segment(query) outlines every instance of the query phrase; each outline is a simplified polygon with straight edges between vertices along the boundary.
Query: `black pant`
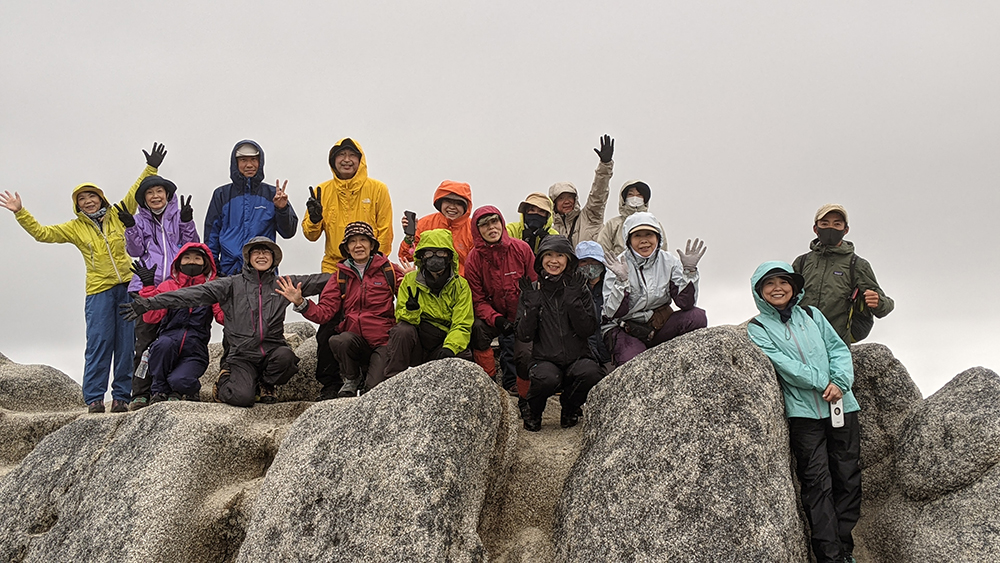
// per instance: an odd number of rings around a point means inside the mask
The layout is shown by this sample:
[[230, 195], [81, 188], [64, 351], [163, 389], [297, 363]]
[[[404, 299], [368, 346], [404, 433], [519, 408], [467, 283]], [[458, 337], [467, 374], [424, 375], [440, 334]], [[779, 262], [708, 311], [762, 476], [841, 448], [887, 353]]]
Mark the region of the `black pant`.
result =
[[344, 379], [353, 379], [361, 377], [363, 367], [367, 366], [366, 388], [370, 389], [385, 380], [385, 372], [387, 356], [387, 347], [383, 345], [373, 349], [369, 343], [361, 336], [352, 332], [342, 332], [329, 338], [329, 346], [342, 369], [341, 374]]
[[132, 387], [131, 396], [134, 399], [140, 397], [150, 398], [150, 394], [152, 383], [152, 376], [147, 372], [144, 378], [138, 378], [136, 375], [141, 359], [142, 354], [147, 350], [152, 342], [157, 338], [158, 334], [159, 324], [151, 324], [147, 323], [140, 318], [135, 321], [135, 351], [133, 365]]
[[270, 351], [259, 363], [241, 358], [236, 354], [228, 360], [230, 373], [221, 375], [218, 381], [218, 395], [221, 401], [234, 406], [247, 407], [254, 406], [257, 385], [275, 386], [287, 383], [298, 371], [299, 359], [289, 347], [282, 346]]
[[538, 361], [533, 363], [528, 371], [529, 386], [526, 397], [534, 419], [540, 420], [548, 398], [561, 389], [560, 401], [564, 414], [580, 414], [590, 389], [603, 378], [603, 370], [597, 362], [589, 358], [581, 358], [563, 367], [548, 361]]
[[818, 563], [841, 561], [845, 555], [853, 552], [854, 545], [852, 531], [860, 516], [861, 497], [860, 444], [860, 426], [857, 412], [845, 414], [845, 425], [840, 428], [833, 428], [829, 418], [820, 420], [794, 417], [788, 419], [791, 448], [796, 460], [796, 469], [801, 487], [801, 497], [812, 531], [811, 544]]
[[337, 328], [342, 318], [337, 318], [320, 326], [316, 334], [317, 346], [315, 378], [325, 388], [339, 389], [342, 383], [339, 364], [335, 355], [331, 349], [330, 339], [338, 334]]

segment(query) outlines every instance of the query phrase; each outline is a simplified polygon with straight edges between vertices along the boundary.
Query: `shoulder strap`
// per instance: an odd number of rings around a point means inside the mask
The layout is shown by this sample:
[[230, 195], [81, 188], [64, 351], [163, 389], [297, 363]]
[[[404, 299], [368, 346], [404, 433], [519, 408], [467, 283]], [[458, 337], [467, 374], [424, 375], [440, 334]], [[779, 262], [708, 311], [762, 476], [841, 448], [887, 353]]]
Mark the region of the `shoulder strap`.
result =
[[799, 256], [795, 261], [793, 269], [798, 273], [802, 274], [808, 252]]
[[387, 261], [382, 267], [382, 271], [384, 275], [388, 285], [392, 293], [394, 294], [396, 290], [395, 285], [395, 273], [393, 268], [392, 263]]
[[755, 317], [749, 321], [750, 324], [754, 324], [762, 328], [765, 328], [763, 324]]
[[338, 268], [337, 280], [340, 292], [340, 297], [343, 301], [345, 299], [346, 293], [347, 278], [345, 273], [343, 269]]
[[854, 253], [852, 253], [850, 261], [849, 268], [850, 283], [852, 287], [857, 287], [856, 284], [855, 275], [856, 263], [859, 257]]
[[805, 306], [803, 307], [802, 307], [808, 316], [815, 321], [814, 316], [814, 314], [811, 306]]

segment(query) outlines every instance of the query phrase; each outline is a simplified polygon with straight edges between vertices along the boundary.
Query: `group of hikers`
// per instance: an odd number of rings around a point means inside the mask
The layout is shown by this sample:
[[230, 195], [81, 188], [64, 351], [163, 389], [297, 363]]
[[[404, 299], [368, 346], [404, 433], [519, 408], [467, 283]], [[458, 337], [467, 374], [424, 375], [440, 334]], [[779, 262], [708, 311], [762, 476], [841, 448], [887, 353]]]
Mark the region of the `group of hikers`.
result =
[[[708, 325], [706, 312], [698, 307], [699, 263], [706, 249], [699, 238], [669, 253], [663, 224], [648, 211], [652, 188], [641, 180], [626, 181], [617, 194], [619, 215], [604, 221], [613, 170], [614, 140], [601, 137], [593, 183], [584, 203], [572, 182], [557, 182], [545, 192], [530, 193], [519, 203], [515, 223], [490, 204], [473, 209], [470, 184], [446, 180], [433, 193], [434, 212], [420, 218], [407, 211], [400, 220], [405, 236], [392, 263], [394, 213], [386, 184], [369, 177], [366, 156], [357, 140], [342, 138], [328, 152], [333, 178], [310, 188], [301, 230], [311, 242], [326, 237], [320, 274], [279, 275], [282, 251], [275, 240], [294, 237], [299, 221], [283, 182], [264, 183], [264, 150], [255, 141], [242, 140], [231, 150], [230, 181], [213, 192], [200, 239], [191, 204], [170, 180], [157, 175], [167, 151], [155, 142], [138, 179], [120, 202], [114, 204], [95, 184], [83, 183], [72, 191], [74, 219], [59, 225], [41, 226], [23, 206], [19, 193], [0, 192], [0, 202], [38, 242], [76, 244], [86, 261], [86, 345], [83, 393], [90, 413], [104, 413], [109, 369], [113, 366], [111, 412], [133, 411], [159, 401], [199, 400], [200, 380], [209, 363], [208, 345], [213, 319], [224, 326], [223, 349], [213, 400], [243, 407], [276, 402], [276, 389], [298, 372], [299, 359], [283, 337], [287, 306], [318, 325], [316, 379], [323, 385], [319, 400], [358, 396], [410, 367], [453, 356], [474, 362], [517, 398], [525, 430], [539, 432], [547, 399], [559, 394], [562, 428], [578, 425], [589, 390], [609, 372], [649, 348]], [[751, 340], [772, 360], [783, 390], [791, 442], [818, 561], [851, 560], [851, 531], [860, 511], [859, 429], [849, 344], [867, 336], [872, 320], [890, 313], [894, 303], [882, 291], [868, 262], [853, 253], [845, 207], [829, 204], [815, 214], [811, 250], [791, 262], [763, 262], [750, 280], [759, 315], [746, 326]]]

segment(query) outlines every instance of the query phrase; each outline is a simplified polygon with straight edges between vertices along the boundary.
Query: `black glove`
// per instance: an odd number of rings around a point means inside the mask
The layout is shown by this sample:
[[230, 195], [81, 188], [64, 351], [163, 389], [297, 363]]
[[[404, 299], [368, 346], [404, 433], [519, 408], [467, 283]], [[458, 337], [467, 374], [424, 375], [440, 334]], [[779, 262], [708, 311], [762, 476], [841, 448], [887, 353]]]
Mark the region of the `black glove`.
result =
[[571, 277], [568, 279], [566, 281], [567, 288], [580, 289], [586, 288], [589, 282], [583, 272], [578, 269], [576, 269]]
[[455, 357], [455, 353], [446, 347], [442, 346], [439, 350], [434, 356], [435, 360]]
[[503, 316], [498, 316], [494, 322], [495, 328], [501, 333], [508, 336], [514, 333], [514, 324], [510, 322], [507, 318]]
[[127, 211], [125, 204], [122, 202], [113, 206], [118, 215], [119, 219], [126, 228], [130, 228], [135, 226], [135, 220], [133, 215]]
[[148, 153], [143, 149], [147, 165], [148, 165], [154, 168], [159, 168], [167, 153], [163, 144], [153, 143], [152, 153]]
[[626, 320], [624, 323], [624, 330], [630, 335], [646, 343], [650, 342], [655, 334], [655, 332], [649, 325], [632, 320]]
[[155, 285], [154, 279], [155, 277], [155, 271], [158, 265], [154, 264], [151, 268], [147, 268], [143, 260], [137, 260], [132, 263], [131, 271], [137, 276], [138, 276], [144, 287], [153, 286]]
[[307, 200], [306, 205], [310, 220], [313, 224], [321, 224], [323, 217], [323, 209], [320, 201], [321, 197], [321, 188], [317, 187], [314, 193], [314, 188], [309, 186], [310, 198]]
[[604, 135], [600, 140], [600, 149], [595, 148], [594, 150], [598, 155], [601, 162], [608, 163], [612, 161], [614, 149], [614, 140], [607, 135]]
[[188, 195], [186, 202], [183, 197], [184, 196], [179, 196], [181, 205], [180, 218], [181, 222], [191, 222], [193, 219], [193, 209], [190, 204], [192, 196]]
[[420, 309], [418, 297], [420, 293], [419, 287], [415, 296], [412, 290], [412, 287], [407, 287], [408, 297], [405, 306], [408, 311], [416, 311]]
[[535, 289], [532, 285], [532, 283], [528, 277], [524, 276], [519, 280], [520, 298], [526, 311], [540, 306], [541, 302], [539, 290]]
[[136, 297], [132, 302], [128, 303], [119, 304], [119, 314], [127, 321], [133, 321], [141, 317], [146, 312], [150, 310], [147, 299], [140, 297]]

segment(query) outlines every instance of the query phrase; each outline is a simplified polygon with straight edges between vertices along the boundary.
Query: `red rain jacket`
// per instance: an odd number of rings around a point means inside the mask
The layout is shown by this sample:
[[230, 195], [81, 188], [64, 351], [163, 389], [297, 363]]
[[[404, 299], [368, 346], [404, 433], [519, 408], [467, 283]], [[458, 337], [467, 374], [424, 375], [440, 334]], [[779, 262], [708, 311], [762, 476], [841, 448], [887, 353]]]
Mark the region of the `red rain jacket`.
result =
[[[492, 206], [483, 206], [475, 211], [471, 220], [474, 248], [469, 252], [465, 269], [465, 276], [472, 292], [475, 317], [482, 319], [492, 326], [497, 316], [505, 316], [511, 323], [515, 320], [519, 295], [519, 280], [526, 275], [532, 282], [538, 278], [533, 266], [535, 257], [528, 244], [508, 235], [503, 217], [499, 210]], [[480, 217], [490, 214], [499, 214], [502, 225], [500, 241], [493, 244], [487, 244], [476, 226]]]

